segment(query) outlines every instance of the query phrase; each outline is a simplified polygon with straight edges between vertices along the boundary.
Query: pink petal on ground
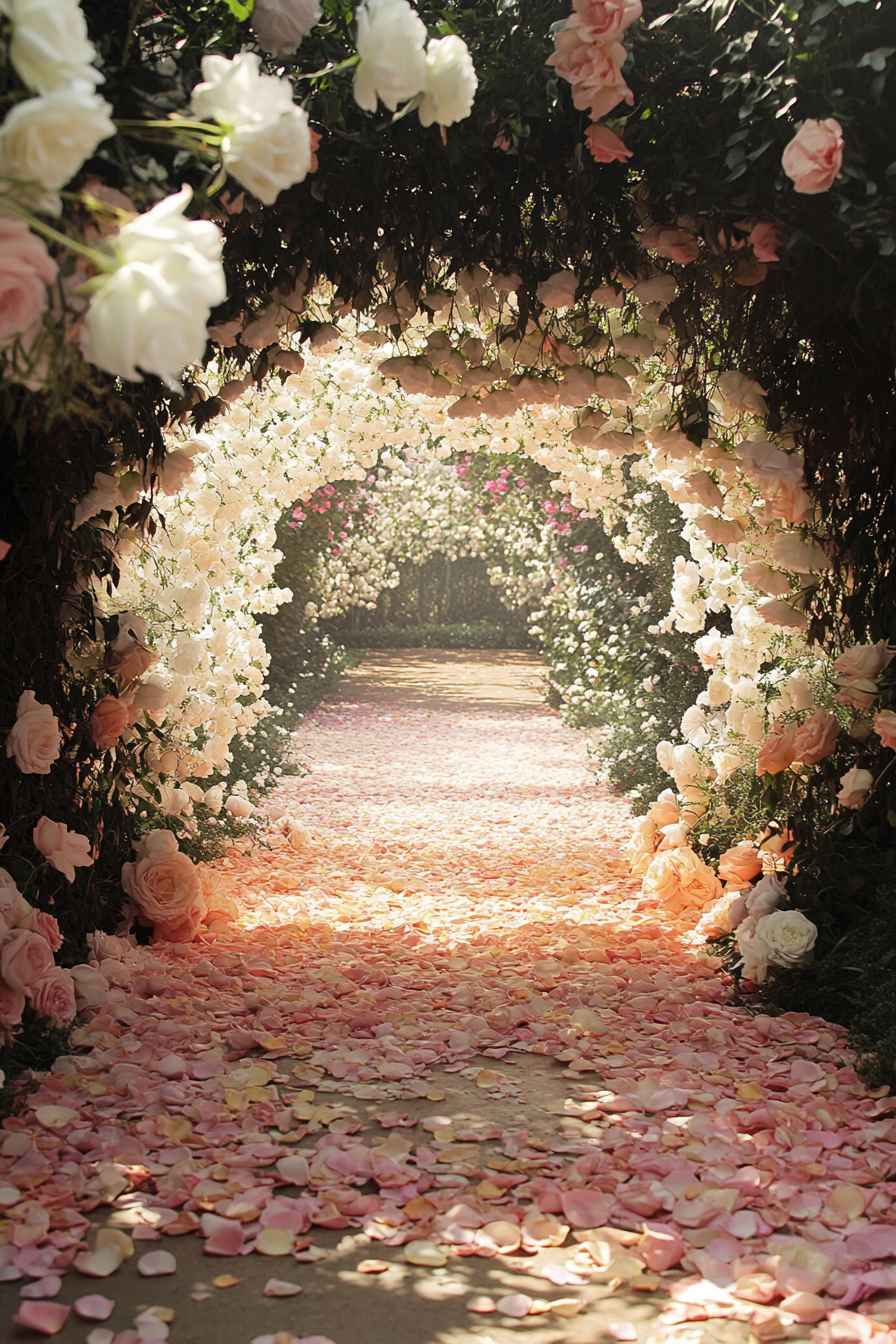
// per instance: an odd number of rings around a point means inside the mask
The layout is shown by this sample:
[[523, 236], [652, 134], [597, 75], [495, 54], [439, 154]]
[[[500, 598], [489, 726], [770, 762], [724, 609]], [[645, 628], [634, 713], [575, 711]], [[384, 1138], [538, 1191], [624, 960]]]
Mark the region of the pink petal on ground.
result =
[[896, 1226], [884, 1224], [870, 1226], [845, 1238], [845, 1244], [848, 1255], [859, 1260], [869, 1260], [896, 1257]]
[[13, 1319], [15, 1323], [26, 1327], [46, 1336], [57, 1334], [63, 1327], [69, 1314], [70, 1308], [64, 1304], [46, 1301], [23, 1301]]
[[496, 1310], [502, 1315], [513, 1318], [522, 1318], [527, 1316], [534, 1300], [526, 1294], [513, 1294], [502, 1297], [496, 1301]]
[[307, 1159], [299, 1155], [290, 1155], [279, 1160], [276, 1164], [276, 1170], [283, 1180], [297, 1186], [304, 1186], [308, 1184], [309, 1171]]
[[26, 1285], [20, 1289], [20, 1297], [28, 1299], [45, 1299], [54, 1297], [61, 1291], [62, 1281], [58, 1276], [48, 1276]]
[[655, 1272], [663, 1272], [678, 1265], [687, 1248], [686, 1243], [677, 1231], [670, 1227], [667, 1231], [656, 1228], [649, 1228], [645, 1233], [637, 1248], [638, 1253], [649, 1270]]
[[232, 1257], [240, 1254], [246, 1239], [245, 1233], [241, 1224], [232, 1222], [224, 1226], [218, 1226], [205, 1241], [203, 1248], [205, 1254], [226, 1257]]
[[615, 1201], [615, 1196], [586, 1188], [562, 1191], [560, 1198], [564, 1217], [571, 1226], [586, 1229], [599, 1227], [605, 1224]]
[[582, 1286], [588, 1282], [588, 1278], [575, 1273], [562, 1264], [558, 1263], [548, 1263], [538, 1271], [541, 1276], [556, 1286]]
[[100, 1294], [89, 1294], [74, 1301], [73, 1306], [76, 1315], [83, 1319], [88, 1320], [102, 1321], [108, 1319], [115, 1307], [115, 1301]]
[[265, 1296], [276, 1297], [290, 1297], [299, 1294], [302, 1290], [301, 1285], [282, 1280], [276, 1278], [272, 1278], [267, 1281], [263, 1290]]
[[827, 1305], [821, 1297], [812, 1293], [800, 1292], [785, 1298], [778, 1304], [780, 1309], [795, 1317], [796, 1321], [801, 1324], [815, 1324], [824, 1319], [827, 1313]]
[[86, 1338], [86, 1344], [113, 1344], [115, 1337], [115, 1333], [113, 1330], [101, 1327], [97, 1327], [89, 1332]]
[[633, 1341], [637, 1340], [637, 1331], [634, 1325], [629, 1322], [616, 1322], [608, 1324], [605, 1328], [607, 1332], [617, 1341]]
[[137, 1262], [138, 1273], [145, 1277], [152, 1277], [168, 1275], [176, 1272], [177, 1266], [175, 1256], [167, 1251], [161, 1250], [148, 1253], [140, 1258]]

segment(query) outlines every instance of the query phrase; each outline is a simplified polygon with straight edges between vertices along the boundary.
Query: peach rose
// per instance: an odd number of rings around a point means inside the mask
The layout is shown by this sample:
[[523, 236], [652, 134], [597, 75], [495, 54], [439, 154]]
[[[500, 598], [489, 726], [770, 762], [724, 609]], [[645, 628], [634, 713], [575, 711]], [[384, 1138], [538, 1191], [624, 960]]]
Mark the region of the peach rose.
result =
[[627, 148], [622, 139], [606, 126], [593, 122], [588, 126], [585, 136], [585, 143], [595, 161], [600, 163], [621, 162], [632, 157], [632, 151]]
[[568, 28], [556, 38], [554, 53], [548, 59], [547, 64], [554, 66], [558, 74], [573, 86], [573, 103], [580, 110], [590, 108], [592, 119], [597, 120], [606, 115], [622, 100], [633, 104], [633, 95], [620, 74], [627, 52], [619, 42], [596, 44], [583, 42], [576, 30]]
[[896, 655], [896, 650], [891, 650], [884, 639], [872, 645], [855, 645], [834, 659], [832, 666], [838, 674], [838, 679], [874, 680], [885, 670]]
[[60, 967], [54, 967], [51, 971], [42, 976], [31, 985], [30, 994], [32, 1007], [39, 1017], [48, 1017], [55, 1026], [61, 1026], [72, 1021], [76, 1012], [75, 992], [73, 979], [70, 972]]
[[779, 249], [786, 242], [787, 236], [782, 226], [770, 221], [762, 221], [752, 226], [747, 240], [751, 246], [757, 260], [764, 263], [780, 261]]
[[45, 940], [54, 954], [61, 948], [63, 941], [62, 935], [57, 921], [53, 916], [45, 912], [29, 907], [29, 913], [18, 921], [16, 927], [25, 929], [37, 934]]
[[121, 734], [128, 725], [130, 716], [130, 706], [125, 702], [108, 694], [98, 701], [90, 717], [89, 728], [95, 746], [101, 751], [107, 750], [116, 744]]
[[3, 214], [0, 218], [0, 343], [6, 343], [16, 337], [26, 337], [38, 327], [48, 306], [47, 288], [57, 279], [58, 267], [51, 257], [44, 242], [28, 229], [26, 223]]
[[868, 770], [852, 767], [840, 780], [841, 788], [837, 795], [837, 799], [843, 807], [859, 810], [866, 800], [874, 782], [872, 773]]
[[643, 879], [643, 894], [670, 908], [674, 914], [689, 908], [699, 909], [722, 896], [723, 889], [712, 869], [706, 864], [689, 848], [677, 848], [670, 850], [658, 852], [651, 862]]
[[141, 677], [157, 659], [156, 655], [134, 641], [118, 651], [111, 652], [108, 661], [108, 670], [118, 677], [120, 686], [124, 686]]
[[794, 724], [785, 730], [778, 728], [768, 737], [759, 750], [756, 771], [758, 777], [766, 773], [773, 774], [780, 773], [789, 767], [796, 758], [794, 750], [794, 741], [797, 729]]
[[884, 710], [875, 715], [873, 722], [874, 730], [879, 734], [883, 746], [896, 750], [896, 711]]
[[17, 720], [7, 737], [6, 746], [7, 757], [15, 757], [16, 764], [22, 773], [47, 775], [60, 754], [61, 738], [58, 720], [49, 706], [38, 702], [33, 691], [27, 690], [20, 696], [17, 707]]
[[808, 119], [804, 122], [785, 149], [782, 156], [782, 168], [794, 183], [795, 190], [803, 194], [819, 194], [828, 191], [842, 166], [843, 152], [842, 128], [834, 118], [824, 120]]
[[76, 867], [93, 866], [94, 859], [90, 854], [90, 843], [87, 837], [70, 830], [62, 823], [55, 822], [42, 815], [33, 831], [33, 843], [51, 865], [65, 876], [70, 883], [74, 881]]
[[793, 741], [794, 760], [800, 761], [805, 765], [815, 765], [832, 754], [836, 747], [839, 736], [840, 726], [836, 717], [830, 710], [818, 709], [797, 729]]
[[617, 38], [642, 15], [642, 0], [573, 0], [573, 12], [567, 21], [569, 26], [575, 28], [584, 40], [591, 42], [607, 42]]
[[744, 840], [726, 850], [720, 857], [718, 867], [719, 877], [730, 884], [737, 886], [746, 886], [762, 871], [762, 861], [757, 849], [751, 841]]
[[53, 954], [46, 940], [38, 934], [26, 929], [15, 928], [7, 936], [0, 948], [0, 979], [15, 992], [23, 991], [54, 967]]
[[677, 823], [680, 819], [680, 810], [675, 796], [670, 788], [662, 791], [649, 810], [647, 815], [657, 828]]
[[188, 857], [179, 851], [175, 836], [165, 829], [148, 833], [136, 846], [137, 862], [124, 864], [122, 871], [122, 885], [135, 904], [141, 916], [153, 924], [156, 937], [179, 942], [190, 941], [197, 931], [206, 908], [198, 870]]

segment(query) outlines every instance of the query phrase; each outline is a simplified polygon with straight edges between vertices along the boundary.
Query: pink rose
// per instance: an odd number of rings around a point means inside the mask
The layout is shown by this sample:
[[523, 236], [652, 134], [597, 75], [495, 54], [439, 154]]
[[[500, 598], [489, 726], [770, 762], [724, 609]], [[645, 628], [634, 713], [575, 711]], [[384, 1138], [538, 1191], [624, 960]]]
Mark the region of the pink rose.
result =
[[833, 662], [833, 667], [840, 678], [875, 679], [885, 670], [896, 655], [896, 650], [891, 650], [884, 639], [872, 645], [855, 645], [837, 657]]
[[762, 859], [752, 841], [745, 840], [728, 849], [720, 856], [718, 870], [720, 878], [734, 886], [745, 886], [762, 871]]
[[597, 120], [606, 115], [622, 100], [633, 104], [633, 95], [620, 74], [627, 52], [619, 42], [593, 44], [582, 42], [575, 30], [567, 29], [556, 38], [554, 53], [546, 63], [554, 66], [558, 74], [572, 84], [574, 105], [580, 110], [590, 108], [592, 119]]
[[0, 948], [0, 977], [13, 992], [23, 991], [54, 967], [53, 955], [47, 941], [38, 934], [26, 929], [15, 928], [9, 933]]
[[39, 935], [46, 941], [54, 953], [61, 948], [63, 941], [62, 935], [57, 921], [53, 916], [45, 912], [29, 907], [29, 913], [18, 921], [16, 927], [28, 930]]
[[6, 869], [0, 868], [0, 922], [11, 928], [17, 925], [29, 915], [32, 908], [19, 891], [11, 876]]
[[824, 120], [806, 119], [784, 151], [782, 157], [782, 167], [793, 182], [796, 191], [805, 194], [819, 194], [828, 191], [842, 166], [843, 152], [842, 128], [834, 118]]
[[69, 882], [74, 882], [75, 867], [93, 866], [94, 860], [90, 853], [90, 843], [87, 837], [70, 830], [62, 823], [54, 822], [42, 815], [33, 831], [33, 842], [50, 864], [64, 875]]
[[61, 1026], [72, 1021], [76, 1013], [75, 990], [71, 973], [60, 967], [54, 967], [51, 971], [37, 979], [31, 986], [30, 993], [32, 1007], [39, 1017], [48, 1017], [55, 1026]]
[[883, 746], [896, 750], [896, 712], [885, 710], [875, 715], [873, 722], [874, 730], [879, 734]]
[[586, 131], [585, 142], [595, 161], [602, 163], [607, 163], [615, 161], [624, 161], [632, 156], [632, 151], [627, 148], [621, 138], [608, 128], [595, 122], [590, 124]]
[[111, 651], [108, 661], [108, 670], [118, 677], [120, 686], [124, 686], [142, 676], [157, 659], [156, 655], [135, 641], [125, 645], [123, 649]]
[[805, 765], [814, 765], [832, 754], [836, 747], [839, 736], [840, 726], [836, 716], [830, 711], [818, 709], [797, 729], [793, 742], [794, 760], [800, 761]]
[[58, 721], [50, 706], [37, 702], [34, 692], [26, 689], [18, 700], [16, 722], [6, 738], [6, 757], [14, 756], [17, 766], [23, 773], [47, 775], [60, 754], [61, 738]]
[[130, 706], [125, 702], [108, 694], [98, 701], [90, 717], [89, 728], [94, 743], [98, 750], [104, 751], [115, 745], [124, 729], [128, 726], [130, 715]]
[[607, 42], [619, 38], [626, 29], [642, 15], [642, 0], [573, 0], [573, 12], [567, 20], [568, 26], [575, 28], [584, 40], [591, 42]]
[[795, 725], [785, 730], [778, 728], [766, 739], [759, 751], [757, 761], [757, 776], [780, 773], [789, 767], [796, 758], [794, 750], [794, 741], [797, 729]]
[[862, 807], [873, 785], [873, 776], [870, 771], [853, 767], [840, 780], [841, 788], [837, 795], [837, 799], [843, 807], [857, 810]]
[[782, 226], [770, 221], [760, 221], [751, 228], [747, 240], [752, 248], [757, 261], [765, 263], [780, 260], [778, 249], [783, 246], [786, 241], [787, 236]]
[[135, 904], [141, 916], [152, 924], [158, 937], [175, 941], [189, 941], [195, 934], [206, 908], [198, 870], [188, 857], [178, 850], [176, 837], [170, 832], [162, 830], [149, 833], [136, 846], [137, 862], [124, 864], [122, 871], [122, 885]]
[[0, 1025], [5, 1028], [11, 1028], [20, 1024], [26, 1001], [24, 990], [14, 990], [0, 979]]
[[49, 254], [44, 242], [30, 231], [24, 222], [5, 215], [0, 215], [0, 343], [5, 343], [17, 336], [25, 337], [37, 328], [48, 305], [47, 287], [57, 279], [58, 267]]

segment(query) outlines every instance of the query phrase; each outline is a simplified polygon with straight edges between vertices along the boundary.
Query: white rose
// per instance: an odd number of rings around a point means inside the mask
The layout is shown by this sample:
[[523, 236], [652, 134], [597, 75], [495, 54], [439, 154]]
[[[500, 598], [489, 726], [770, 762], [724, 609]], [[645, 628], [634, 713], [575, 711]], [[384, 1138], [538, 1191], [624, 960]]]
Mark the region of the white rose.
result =
[[185, 366], [201, 361], [207, 342], [206, 328], [210, 310], [226, 298], [226, 285], [221, 260], [222, 236], [217, 226], [207, 221], [187, 221], [182, 214], [193, 194], [187, 186], [122, 228], [109, 244], [121, 262], [94, 295], [85, 319], [84, 345], [86, 357], [103, 370], [137, 382], [144, 372], [158, 375], [172, 386]]
[[255, 811], [254, 807], [247, 799], [235, 794], [229, 796], [224, 804], [225, 809], [235, 818], [241, 820], [250, 817]]
[[53, 714], [51, 707], [38, 702], [32, 690], [23, 691], [18, 701], [16, 722], [6, 738], [6, 757], [14, 757], [18, 767], [23, 773], [48, 775], [52, 764], [59, 758], [61, 747], [61, 737], [58, 720]]
[[221, 785], [215, 785], [205, 792], [203, 799], [206, 807], [215, 815], [219, 813], [223, 804], [223, 789]]
[[92, 65], [96, 52], [87, 35], [86, 21], [77, 0], [5, 0], [2, 7], [12, 20], [13, 30], [9, 53], [13, 66], [25, 84], [41, 94], [78, 84], [94, 85], [103, 81], [103, 77]]
[[426, 54], [426, 79], [424, 96], [419, 109], [420, 123], [426, 127], [434, 122], [445, 127], [470, 116], [478, 80], [470, 53], [464, 41], [454, 34], [441, 39], [430, 40]]
[[[26, 100], [12, 107], [0, 128], [0, 170], [3, 176], [27, 183], [35, 182], [51, 192], [58, 192], [73, 178], [102, 141], [116, 134], [116, 129], [110, 117], [111, 106], [90, 88], [77, 86], [70, 89], [60, 89], [44, 96]], [[57, 201], [57, 214], [62, 207]]]
[[425, 26], [406, 0], [367, 0], [356, 12], [358, 53], [361, 59], [354, 76], [354, 97], [359, 106], [366, 111], [376, 112], [378, 95], [389, 110], [395, 112], [399, 102], [413, 97], [425, 88], [427, 80], [427, 64], [424, 49], [427, 35]]
[[262, 49], [272, 55], [282, 55], [295, 51], [305, 36], [321, 18], [321, 8], [319, 0], [256, 0], [252, 15], [251, 26]]
[[839, 803], [844, 807], [852, 809], [861, 809], [872, 787], [874, 780], [870, 771], [853, 767], [840, 780], [841, 788], [836, 796]]
[[225, 131], [222, 147], [222, 159], [227, 171], [265, 204], [272, 204], [283, 190], [303, 180], [311, 168], [311, 141], [306, 112], [293, 102], [292, 87], [287, 79], [264, 75], [260, 69], [260, 57], [253, 53], [240, 53], [231, 60], [215, 55], [202, 58], [203, 82], [193, 89], [192, 109], [199, 117], [216, 120]]
[[745, 977], [757, 984], [762, 984], [766, 978], [769, 961], [768, 949], [765, 941], [756, 935], [756, 921], [746, 920], [737, 927], [736, 946], [741, 958], [740, 967]]
[[792, 967], [804, 961], [815, 944], [818, 932], [817, 927], [802, 912], [793, 910], [776, 910], [758, 919], [754, 937], [765, 945], [769, 963], [784, 967]]

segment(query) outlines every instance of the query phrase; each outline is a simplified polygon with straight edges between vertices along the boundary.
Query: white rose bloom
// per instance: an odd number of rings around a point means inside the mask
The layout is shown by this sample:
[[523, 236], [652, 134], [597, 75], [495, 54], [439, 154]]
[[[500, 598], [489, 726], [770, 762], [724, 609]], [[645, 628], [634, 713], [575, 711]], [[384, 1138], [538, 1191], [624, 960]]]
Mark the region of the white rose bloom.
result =
[[193, 88], [192, 108], [197, 117], [216, 120], [225, 131], [222, 147], [222, 160], [228, 172], [265, 204], [272, 204], [283, 190], [303, 180], [310, 170], [312, 152], [307, 116], [293, 101], [292, 87], [288, 80], [263, 74], [260, 69], [260, 57], [253, 53], [240, 53], [231, 60], [218, 56], [206, 56], [201, 63], [204, 82]]
[[[110, 117], [110, 105], [88, 87], [76, 86], [24, 101], [12, 107], [0, 128], [0, 172], [3, 176], [30, 183], [35, 182], [51, 192], [57, 192], [71, 180], [103, 140], [115, 135], [116, 129]], [[57, 199], [55, 213], [59, 213], [61, 206]]]
[[222, 236], [217, 226], [207, 221], [187, 221], [182, 214], [193, 194], [187, 186], [122, 228], [110, 244], [121, 262], [94, 295], [85, 319], [84, 346], [86, 357], [105, 371], [139, 382], [143, 372], [157, 375], [172, 386], [185, 366], [200, 361], [206, 348], [209, 311], [226, 298], [226, 285], [221, 260]]
[[321, 18], [321, 8], [319, 0], [256, 0], [253, 11], [251, 25], [262, 50], [274, 55], [283, 55], [295, 51], [305, 36]]
[[9, 51], [11, 62], [25, 84], [39, 93], [44, 93], [78, 84], [94, 85], [103, 82], [103, 76], [91, 65], [97, 52], [87, 36], [86, 22], [77, 0], [5, 0], [0, 8], [12, 19], [13, 31]]
[[356, 12], [358, 53], [361, 58], [354, 75], [354, 97], [359, 106], [366, 111], [376, 112], [378, 96], [389, 110], [394, 112], [400, 102], [413, 97], [424, 89], [427, 83], [427, 63], [424, 48], [427, 36], [425, 25], [406, 0], [367, 0]]
[[793, 967], [804, 961], [816, 943], [818, 929], [800, 910], [776, 910], [758, 919], [754, 936], [766, 946], [768, 962], [783, 967]]
[[470, 116], [478, 80], [470, 53], [464, 41], [455, 34], [441, 39], [430, 40], [426, 54], [426, 80], [424, 96], [419, 109], [420, 123], [427, 127], [435, 122], [443, 126], [449, 126]]

